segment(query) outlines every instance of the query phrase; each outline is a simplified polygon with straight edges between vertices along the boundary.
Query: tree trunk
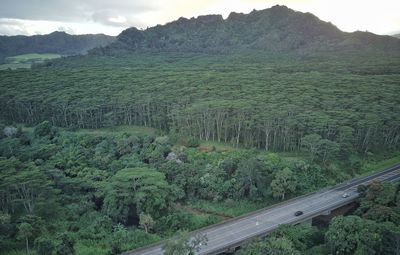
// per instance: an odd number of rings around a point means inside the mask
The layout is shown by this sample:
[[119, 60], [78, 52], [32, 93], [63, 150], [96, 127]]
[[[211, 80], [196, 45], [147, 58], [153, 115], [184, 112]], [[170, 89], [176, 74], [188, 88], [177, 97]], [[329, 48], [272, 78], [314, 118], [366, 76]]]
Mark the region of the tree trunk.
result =
[[26, 240], [26, 251], [28, 255], [30, 254], [29, 249], [29, 242], [27, 237]]

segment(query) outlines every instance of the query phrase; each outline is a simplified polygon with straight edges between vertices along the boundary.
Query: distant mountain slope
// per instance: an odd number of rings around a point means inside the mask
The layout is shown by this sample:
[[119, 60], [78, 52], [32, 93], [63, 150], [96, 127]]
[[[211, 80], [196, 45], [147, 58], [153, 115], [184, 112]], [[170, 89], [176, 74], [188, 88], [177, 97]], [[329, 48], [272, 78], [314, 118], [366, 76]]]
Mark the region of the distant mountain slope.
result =
[[394, 36], [392, 37], [400, 38], [400, 34], [396, 34], [391, 36]]
[[93, 48], [107, 45], [115, 40], [115, 37], [109, 36], [102, 34], [74, 35], [70, 35], [64, 32], [54, 32], [47, 35], [23, 36], [0, 36], [0, 60], [6, 57], [30, 53], [56, 53], [64, 55], [70, 55], [84, 53]]
[[160, 25], [144, 30], [139, 30], [133, 27], [124, 31], [117, 37], [117, 41], [105, 47], [93, 50], [92, 54], [104, 54], [108, 55], [123, 54], [127, 52], [166, 51], [209, 52], [228, 52], [243, 49], [260, 49], [270, 51], [302, 50], [311, 51], [319, 50], [328, 51], [340, 49], [354, 50], [371, 48], [385, 50], [400, 50], [400, 40], [387, 36], [380, 36], [365, 32], [347, 33], [343, 32], [330, 23], [322, 21], [312, 14], [297, 12], [286, 7], [277, 5], [271, 8], [259, 11], [254, 11], [248, 14], [231, 13], [228, 18], [224, 20], [221, 15], [211, 15], [188, 19], [182, 18], [162, 26]]

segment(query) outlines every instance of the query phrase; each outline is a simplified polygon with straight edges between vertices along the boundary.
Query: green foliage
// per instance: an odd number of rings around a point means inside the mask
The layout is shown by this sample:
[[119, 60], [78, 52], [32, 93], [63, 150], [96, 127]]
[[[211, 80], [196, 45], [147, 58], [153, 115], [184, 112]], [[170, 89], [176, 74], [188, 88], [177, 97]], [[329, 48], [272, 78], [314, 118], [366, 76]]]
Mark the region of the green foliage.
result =
[[72, 236], [68, 233], [62, 233], [57, 237], [58, 241], [59, 241], [57, 246], [55, 252], [56, 255], [73, 255], [75, 254], [75, 250], [74, 247], [75, 241]]
[[9, 211], [14, 207], [22, 207], [28, 215], [42, 210], [50, 204], [55, 204], [56, 202], [55, 196], [57, 192], [53, 185], [53, 182], [46, 177], [33, 163], [24, 163], [15, 158], [5, 159], [7, 158], [0, 158], [0, 192], [1, 196], [12, 202], [8, 203], [2, 204], [2, 210]]
[[53, 138], [55, 130], [52, 125], [49, 121], [45, 121], [35, 126], [34, 131], [34, 135], [37, 137], [41, 137], [48, 136], [49, 138]]
[[240, 195], [243, 197], [247, 197], [251, 199], [255, 199], [266, 196], [266, 189], [268, 182], [268, 176], [265, 165], [262, 162], [255, 158], [252, 159], [241, 161], [238, 166], [235, 176], [236, 185]]
[[187, 146], [190, 147], [198, 147], [200, 145], [200, 141], [196, 138], [194, 137], [190, 137], [187, 141]]
[[47, 237], [40, 237], [36, 239], [35, 240], [35, 248], [38, 255], [51, 255], [55, 249], [55, 245], [53, 240], [51, 238]]
[[170, 239], [164, 244], [163, 249], [164, 254], [169, 255], [193, 255], [200, 250], [201, 246], [202, 245], [206, 245], [208, 241], [208, 240], [206, 236], [201, 234], [197, 234], [193, 237], [190, 236], [188, 232], [184, 231], [179, 231], [174, 237]]
[[373, 220], [377, 222], [391, 222], [397, 225], [400, 225], [400, 212], [398, 207], [398, 203], [400, 194], [399, 186], [388, 183], [384, 184], [377, 182], [372, 182], [366, 187], [360, 189], [360, 206], [355, 213], [367, 219]]
[[[315, 190], [335, 181], [340, 177], [347, 174], [334, 163], [324, 164], [322, 160], [308, 161], [307, 154], [286, 153], [268, 153], [211, 142], [203, 143], [195, 149], [176, 145], [170, 137], [145, 129], [123, 127], [112, 129], [74, 131], [57, 128], [48, 122], [42, 122], [35, 127], [18, 129], [15, 135], [1, 137], [0, 144], [0, 248], [6, 254], [30, 252], [40, 254], [111, 254], [115, 254], [147, 245], [171, 236], [181, 229], [195, 230], [219, 222], [223, 219], [253, 211], [277, 202], [272, 196], [279, 185], [290, 196]], [[376, 244], [378, 250], [389, 254], [395, 249], [398, 242], [398, 194], [398, 188], [378, 185], [365, 188], [360, 203], [360, 216], [383, 223], [377, 227], [381, 241]], [[314, 244], [321, 245], [321, 236], [312, 229], [297, 227], [290, 229], [281, 228], [276, 233], [274, 241], [266, 241], [266, 251], [271, 252], [271, 248], [281, 251], [305, 253]], [[215, 150], [204, 150], [204, 145], [217, 145]]]
[[330, 246], [333, 253], [344, 254], [379, 254], [378, 246], [381, 239], [381, 234], [378, 225], [372, 221], [362, 219], [356, 216], [348, 216], [346, 217], [340, 216], [333, 219], [326, 234], [327, 244]]
[[213, 224], [220, 222], [220, 218], [216, 216], [193, 214], [193, 213], [181, 210], [177, 210], [169, 213], [169, 214], [158, 219], [155, 226], [155, 231], [160, 232], [167, 234], [168, 236], [173, 234], [178, 231], [183, 229], [187, 229], [191, 231]]
[[139, 216], [139, 223], [140, 225], [145, 231], [147, 233], [154, 227], [155, 223], [154, 219], [149, 214], [141, 213]]
[[395, 151], [391, 153], [386, 153], [379, 155], [375, 155], [379, 157], [373, 157], [363, 164], [362, 169], [362, 173], [366, 173], [379, 169], [384, 169], [392, 166], [400, 162], [400, 157], [399, 152]]
[[229, 199], [229, 198], [223, 201], [213, 201], [201, 200], [191, 201], [190, 206], [195, 209], [203, 210], [212, 214], [219, 215], [227, 217], [234, 217], [238, 216], [255, 211], [262, 208], [274, 203], [273, 199], [258, 200], [256, 201], [243, 198], [239, 200], [237, 199]]
[[167, 209], [169, 201], [172, 199], [170, 192], [170, 188], [165, 180], [165, 176], [154, 169], [142, 167], [144, 168], [129, 168], [118, 171], [113, 177], [106, 189], [106, 196], [104, 200], [104, 212], [116, 221], [119, 222], [127, 223], [130, 217], [138, 217], [139, 214], [143, 212], [153, 215], [160, 215], [162, 211]]
[[26, 250], [28, 255], [30, 253], [29, 249], [29, 241], [33, 236], [33, 227], [28, 223], [22, 222], [24, 223], [19, 224], [18, 226], [17, 239], [25, 241], [26, 245]]
[[292, 242], [295, 249], [304, 253], [304, 252], [312, 247], [318, 243], [319, 239], [324, 239], [320, 238], [320, 234], [316, 228], [306, 224], [302, 224], [293, 226], [287, 225], [280, 225], [276, 231], [271, 235], [278, 238], [286, 238]]
[[266, 241], [258, 242], [254, 242], [244, 247], [240, 252], [239, 250], [239, 255], [275, 255], [300, 255], [301, 253], [297, 250], [294, 248], [293, 243], [289, 240], [285, 238], [281, 238], [271, 237], [272, 238], [268, 238]]
[[293, 193], [296, 189], [297, 183], [294, 174], [288, 167], [285, 168], [277, 172], [274, 179], [272, 180], [271, 185], [272, 193], [274, 197], [279, 197], [283, 200], [284, 199], [286, 194], [289, 193]]
[[111, 244], [111, 254], [120, 254], [122, 251], [122, 245], [128, 241], [128, 232], [126, 228], [123, 225], [119, 224], [115, 226], [113, 233]]
[[326, 139], [322, 139], [321, 135], [316, 134], [312, 134], [310, 135], [306, 135], [306, 136], [302, 138], [302, 144], [309, 153], [310, 153], [311, 161], [315, 160], [317, 158], [325, 164], [328, 160], [334, 158], [332, 159], [337, 158], [340, 148], [339, 144], [330, 140]]

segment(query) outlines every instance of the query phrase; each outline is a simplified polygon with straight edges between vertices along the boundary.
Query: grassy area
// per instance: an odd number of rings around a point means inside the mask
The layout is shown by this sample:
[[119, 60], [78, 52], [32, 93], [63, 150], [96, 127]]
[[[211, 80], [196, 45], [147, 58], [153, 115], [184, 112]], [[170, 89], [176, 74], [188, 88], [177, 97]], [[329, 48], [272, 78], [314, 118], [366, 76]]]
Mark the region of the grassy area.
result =
[[214, 202], [202, 200], [197, 201], [192, 201], [189, 205], [189, 207], [218, 215], [223, 215], [231, 217], [236, 217], [244, 214], [249, 213], [276, 203], [274, 200], [257, 202], [244, 200], [228, 200], [221, 202]]
[[239, 150], [243, 150], [244, 149], [240, 147], [236, 147], [231, 144], [227, 143], [218, 142], [210, 141], [201, 141], [200, 146], [199, 144], [199, 149], [203, 151], [207, 151], [226, 152], [235, 151]]
[[140, 126], [118, 126], [114, 127], [107, 128], [93, 129], [79, 129], [73, 132], [84, 134], [107, 135], [105, 134], [120, 134], [127, 133], [133, 135], [143, 135], [143, 134], [152, 136], [157, 135], [159, 135], [161, 131], [157, 129], [148, 127]]
[[83, 255], [106, 255], [110, 254], [110, 249], [105, 247], [102, 247], [100, 246], [96, 243], [92, 245], [87, 245], [86, 243], [82, 242], [78, 242], [75, 246], [75, 253], [78, 255], [82, 254]]
[[[25, 255], [27, 254], [26, 250], [11, 250], [13, 251], [9, 251], [5, 253], [4, 254], [5, 255]], [[37, 255], [37, 252], [32, 248], [34, 247], [29, 247], [32, 249], [30, 251], [30, 255]], [[3, 254], [3, 253], [0, 252], [0, 254]]]
[[17, 63], [12, 63], [8, 64], [4, 64], [0, 65], [0, 70], [4, 70], [11, 69], [13, 70], [21, 68], [30, 68], [31, 66], [31, 64]]
[[12, 69], [25, 68], [30, 68], [32, 64], [41, 63], [42, 63], [47, 60], [59, 58], [62, 56], [58, 54], [53, 54], [49, 53], [43, 54], [31, 53], [33, 54], [26, 54], [14, 56], [6, 58], [6, 63], [2, 65], [0, 65], [0, 70]]
[[35, 60], [39, 60], [52, 59], [59, 58], [62, 56], [58, 54], [53, 54], [49, 53], [41, 54], [33, 53], [31, 54], [26, 54], [9, 57], [7, 59], [13, 62], [25, 62]]
[[361, 170], [361, 174], [364, 174], [384, 169], [394, 165], [397, 163], [400, 163], [400, 151], [397, 152], [390, 155], [386, 158], [377, 157], [372, 160], [368, 161], [362, 166]]

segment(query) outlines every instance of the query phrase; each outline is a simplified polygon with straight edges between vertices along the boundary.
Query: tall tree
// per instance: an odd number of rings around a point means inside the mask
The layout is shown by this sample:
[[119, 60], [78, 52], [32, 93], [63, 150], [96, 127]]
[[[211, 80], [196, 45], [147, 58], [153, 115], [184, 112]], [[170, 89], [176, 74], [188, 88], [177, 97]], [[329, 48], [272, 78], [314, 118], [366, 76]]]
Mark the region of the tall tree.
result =
[[249, 159], [245, 159], [240, 162], [237, 170], [235, 175], [236, 183], [240, 196], [248, 197], [252, 199], [256, 199], [265, 196], [268, 179], [268, 175], [266, 171], [266, 168], [262, 161], [255, 158], [251, 158]]
[[145, 231], [147, 234], [154, 226], [155, 222], [153, 218], [152, 218], [150, 214], [141, 213], [139, 216], [139, 223], [140, 225]]
[[190, 236], [188, 232], [184, 231], [179, 231], [174, 237], [170, 239], [164, 244], [163, 249], [165, 255], [194, 255], [196, 251], [197, 252], [200, 251], [202, 245], [206, 245], [208, 241], [206, 235], [202, 234], [197, 234], [194, 236]]
[[326, 238], [327, 242], [330, 247], [333, 254], [353, 254], [358, 252], [358, 254], [364, 254], [363, 252], [367, 252], [366, 254], [377, 254], [379, 250], [379, 243], [381, 240], [382, 236], [377, 224], [372, 221], [362, 219], [356, 216], [348, 216], [346, 217], [340, 216], [335, 218], [334, 218], [330, 224], [329, 229], [326, 233]]
[[33, 238], [33, 227], [28, 223], [24, 222], [18, 225], [18, 229], [17, 238], [25, 241], [26, 251], [26, 252], [28, 255], [30, 254], [29, 241], [32, 236]]
[[297, 184], [295, 176], [293, 172], [287, 167], [283, 168], [285, 169], [280, 170], [275, 174], [275, 178], [272, 180], [271, 185], [272, 193], [274, 197], [279, 197], [283, 200], [284, 200], [287, 193], [290, 193], [295, 191], [297, 186]]
[[170, 187], [166, 181], [164, 174], [157, 171], [151, 168], [141, 167], [143, 168], [129, 168], [118, 171], [111, 179], [110, 183], [106, 187], [106, 195], [104, 201], [104, 212], [117, 221], [127, 223], [128, 219], [133, 217], [137, 219], [141, 212], [153, 215], [158, 215], [169, 206], [169, 202], [172, 198], [170, 191]]

